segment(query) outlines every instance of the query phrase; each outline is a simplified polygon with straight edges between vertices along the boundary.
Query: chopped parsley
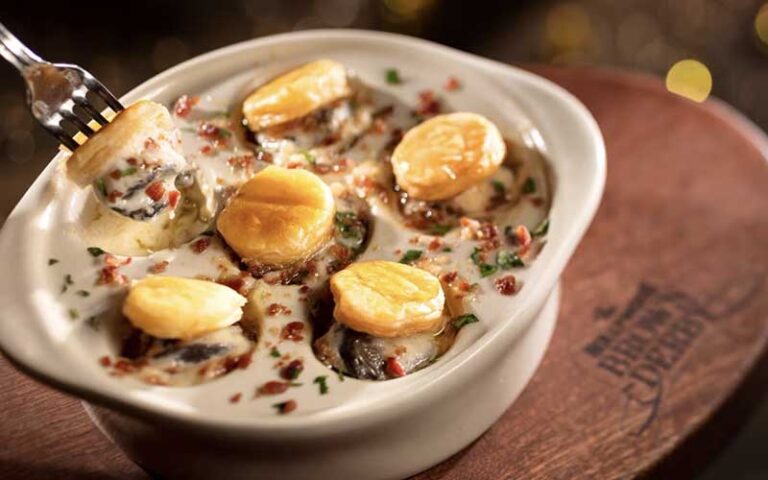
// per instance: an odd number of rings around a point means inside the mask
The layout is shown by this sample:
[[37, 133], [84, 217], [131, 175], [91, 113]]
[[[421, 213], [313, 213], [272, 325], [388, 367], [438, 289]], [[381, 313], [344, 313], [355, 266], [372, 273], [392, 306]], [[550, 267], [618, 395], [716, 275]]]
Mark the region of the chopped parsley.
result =
[[345, 378], [344, 374], [341, 371], [337, 370], [336, 371], [338, 379], [340, 382], [344, 382]]
[[445, 247], [442, 249], [442, 253], [443, 252], [449, 253], [453, 251], [454, 250], [450, 247]]
[[505, 270], [513, 268], [525, 267], [524, 263], [517, 253], [504, 250], [498, 252], [496, 262], [499, 267]]
[[534, 230], [530, 232], [532, 237], [540, 237], [544, 236], [548, 233], [549, 225], [549, 219], [547, 218], [542, 221]]
[[87, 250], [90, 255], [94, 257], [98, 257], [106, 252], [102, 249], [98, 247], [88, 247]]
[[95, 331], [99, 331], [99, 325], [100, 323], [98, 317], [94, 316], [90, 316], [85, 321], [88, 326], [89, 327]]
[[525, 181], [522, 186], [522, 193], [525, 194], [531, 194], [536, 192], [536, 185], [535, 180], [531, 177], [527, 177]]
[[82, 297], [88, 297], [90, 296], [90, 292], [86, 290], [79, 290], [75, 293], [78, 295]]
[[316, 163], [316, 157], [310, 152], [306, 150], [302, 150], [304, 151], [301, 151], [301, 154], [310, 165], [314, 166]]
[[139, 170], [135, 167], [129, 167], [122, 171], [121, 172], [121, 177], [129, 176], [134, 174]]
[[495, 192], [500, 195], [505, 195], [506, 193], [506, 188], [504, 184], [501, 181], [497, 180], [492, 180], [491, 183], [493, 187]]
[[456, 329], [460, 329], [469, 324], [476, 323], [480, 320], [473, 314], [465, 314], [457, 317], [453, 320], [452, 324]]
[[402, 83], [398, 69], [392, 68], [386, 70], [385, 78], [387, 83], [391, 85], [396, 85]]
[[59, 260], [54, 258], [50, 258], [48, 261], [48, 265], [51, 266], [56, 264], [59, 263]]
[[329, 388], [327, 384], [327, 376], [319, 376], [314, 379], [313, 383], [317, 384], [319, 388], [319, 393], [322, 395], [328, 394]]
[[356, 242], [360, 242], [363, 240], [365, 233], [365, 229], [363, 223], [359, 219], [356, 213], [352, 211], [335, 212], [335, 223], [342, 238], [354, 240]]
[[74, 284], [71, 274], [66, 274], [64, 278], [64, 282], [61, 289], [61, 294], [66, 293], [69, 287], [70, 286]]
[[70, 319], [74, 319], [72, 320], [79, 318], [79, 313], [76, 309], [72, 308], [71, 307], [68, 311], [68, 312]]
[[450, 231], [453, 227], [449, 224], [435, 224], [430, 227], [430, 232], [435, 235], [443, 235]]
[[398, 262], [405, 264], [409, 264], [421, 258], [423, 254], [423, 250], [408, 250], [402, 257]]
[[484, 263], [478, 266], [481, 276], [482, 277], [486, 277], [491, 275], [495, 273], [498, 269], [497, 265], [493, 265]]
[[498, 269], [497, 265], [493, 265], [483, 262], [481, 256], [481, 249], [476, 246], [470, 256], [470, 257], [474, 264], [478, 267], [481, 277], [486, 277], [491, 275], [495, 273]]
[[273, 346], [270, 351], [270, 356], [274, 358], [278, 358], [281, 357], [281, 353], [280, 352], [277, 348]]
[[100, 178], [94, 181], [94, 188], [104, 197], [108, 196], [107, 195], [106, 185], [103, 178]]

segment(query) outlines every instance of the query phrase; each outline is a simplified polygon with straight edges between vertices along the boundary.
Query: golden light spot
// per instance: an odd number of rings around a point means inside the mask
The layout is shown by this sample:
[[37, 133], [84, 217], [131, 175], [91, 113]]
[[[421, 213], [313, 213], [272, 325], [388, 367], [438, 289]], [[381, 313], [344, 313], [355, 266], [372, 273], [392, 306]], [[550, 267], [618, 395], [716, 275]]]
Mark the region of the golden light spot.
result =
[[697, 102], [704, 102], [708, 97], [712, 88], [712, 77], [710, 72], [706, 65], [696, 60], [690, 59], [686, 59], [678, 62], [669, 69], [666, 78], [666, 87], [668, 91]]
[[434, 4], [434, 0], [384, 0], [383, 3], [386, 8], [397, 17], [406, 20], [412, 20], [420, 16], [423, 12]]
[[759, 39], [763, 44], [768, 45], [768, 3], [761, 7], [755, 19], [755, 27], [756, 33]]
[[589, 16], [581, 5], [570, 3], [563, 3], [555, 6], [548, 12], [545, 25], [545, 38], [552, 46], [559, 50], [581, 50], [588, 46], [592, 40], [592, 28]]

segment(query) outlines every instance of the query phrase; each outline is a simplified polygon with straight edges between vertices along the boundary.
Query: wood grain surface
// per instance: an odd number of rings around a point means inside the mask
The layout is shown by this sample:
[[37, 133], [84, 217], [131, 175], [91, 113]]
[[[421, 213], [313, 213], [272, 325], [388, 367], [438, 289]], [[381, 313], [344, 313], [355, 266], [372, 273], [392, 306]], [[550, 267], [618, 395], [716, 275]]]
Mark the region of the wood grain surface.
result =
[[[723, 440], [712, 416], [722, 417], [741, 414], [755, 394], [751, 391], [737, 403], [732, 394], [763, 357], [768, 339], [768, 148], [761, 134], [728, 108], [714, 101], [699, 105], [668, 94], [659, 80], [630, 74], [587, 69], [537, 67], [532, 69], [560, 84], [581, 99], [597, 118], [606, 140], [608, 155], [608, 182], [600, 211], [564, 275], [562, 309], [552, 342], [539, 370], [520, 398], [484, 436], [446, 462], [416, 477], [420, 479], [571, 478], [630, 478], [682, 464], [686, 467], [707, 462], [702, 450], [690, 450], [690, 440], [705, 435]], [[78, 402], [27, 379], [0, 359], [0, 445], [0, 478], [102, 478], [129, 479], [148, 478], [92, 426]]]

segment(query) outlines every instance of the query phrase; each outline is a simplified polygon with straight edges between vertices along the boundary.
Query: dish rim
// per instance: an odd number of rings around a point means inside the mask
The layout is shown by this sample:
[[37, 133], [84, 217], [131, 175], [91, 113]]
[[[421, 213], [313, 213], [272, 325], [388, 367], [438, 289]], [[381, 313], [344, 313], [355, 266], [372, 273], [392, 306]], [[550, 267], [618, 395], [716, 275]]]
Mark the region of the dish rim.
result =
[[[585, 107], [574, 96], [550, 81], [521, 69], [421, 39], [396, 34], [358, 30], [330, 30], [322, 29], [279, 34], [245, 41], [221, 48], [190, 59], [151, 78], [133, 89], [120, 99], [128, 104], [141, 98], [157, 96], [159, 89], [172, 83], [173, 78], [184, 73], [191, 75], [202, 70], [210, 62], [257, 48], [268, 48], [277, 44], [296, 42], [308, 42], [320, 38], [352, 42], [356, 40], [373, 41], [389, 46], [414, 48], [436, 52], [462, 69], [474, 66], [484, 69], [486, 74], [512, 75], [520, 82], [545, 91], [569, 110], [582, 126], [594, 152], [591, 165], [595, 173], [586, 189], [588, 193], [577, 217], [570, 220], [570, 231], [556, 244], [547, 245], [549, 260], [541, 273], [540, 284], [526, 292], [529, 300], [502, 325], [489, 331], [449, 361], [449, 365], [432, 375], [425, 375], [420, 385], [398, 398], [398, 409], [391, 408], [386, 395], [364, 404], [301, 416], [250, 417], [247, 422], [207, 418], [196, 411], [191, 412], [174, 410], [157, 403], [119, 397], [108, 390], [100, 391], [77, 380], [76, 375], [63, 379], [42, 365], [34, 365], [9, 338], [0, 334], [0, 349], [12, 364], [27, 374], [58, 389], [114, 410], [142, 418], [169, 421], [179, 426], [197, 429], [215, 429], [232, 433], [263, 433], [275, 437], [294, 438], [312, 436], [349, 429], [359, 429], [371, 423], [384, 421], [434, 401], [452, 388], [467, 382], [468, 376], [503, 353], [503, 349], [512, 343], [536, 316], [590, 223], [597, 209], [604, 188], [606, 171], [605, 148], [597, 123]], [[3, 228], [2, 237], [10, 236], [8, 225], [33, 192], [41, 188], [40, 182], [47, 181], [62, 155], [60, 151], [39, 175], [8, 217]], [[473, 368], [461, 368], [468, 364], [475, 364]]]

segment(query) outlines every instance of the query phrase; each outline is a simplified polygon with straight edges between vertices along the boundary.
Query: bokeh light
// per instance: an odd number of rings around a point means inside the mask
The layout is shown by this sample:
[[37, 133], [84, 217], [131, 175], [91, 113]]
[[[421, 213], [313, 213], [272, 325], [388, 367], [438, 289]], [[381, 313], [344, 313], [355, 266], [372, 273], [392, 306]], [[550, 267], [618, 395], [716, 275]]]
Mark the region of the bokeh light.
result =
[[755, 30], [758, 38], [764, 45], [768, 46], [768, 3], [761, 7], [755, 19]]
[[545, 31], [546, 39], [556, 50], [563, 51], [582, 50], [586, 49], [592, 41], [592, 30], [589, 16], [582, 6], [572, 3], [565, 3], [557, 5], [550, 10], [547, 16], [545, 24]]
[[686, 59], [678, 62], [673, 65], [668, 72], [666, 78], [666, 86], [668, 91], [697, 102], [702, 102], [706, 100], [711, 92], [713, 83], [711, 74], [707, 66], [701, 62], [693, 59]]

